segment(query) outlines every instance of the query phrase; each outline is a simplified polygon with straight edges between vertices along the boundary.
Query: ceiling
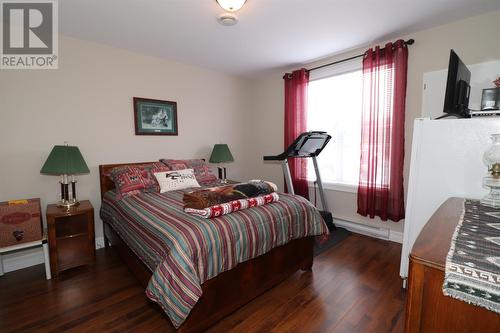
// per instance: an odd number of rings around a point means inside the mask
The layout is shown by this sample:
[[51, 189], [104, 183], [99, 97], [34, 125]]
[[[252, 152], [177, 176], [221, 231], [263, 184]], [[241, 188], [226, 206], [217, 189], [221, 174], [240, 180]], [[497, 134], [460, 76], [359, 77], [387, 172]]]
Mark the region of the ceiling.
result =
[[248, 0], [244, 7], [236, 13], [240, 23], [229, 27], [220, 25], [215, 18], [224, 12], [214, 0], [59, 0], [60, 29], [62, 34], [206, 68], [234, 75], [251, 76], [273, 69], [302, 64], [313, 60], [360, 46], [364, 46], [455, 20], [500, 9], [500, 0]]

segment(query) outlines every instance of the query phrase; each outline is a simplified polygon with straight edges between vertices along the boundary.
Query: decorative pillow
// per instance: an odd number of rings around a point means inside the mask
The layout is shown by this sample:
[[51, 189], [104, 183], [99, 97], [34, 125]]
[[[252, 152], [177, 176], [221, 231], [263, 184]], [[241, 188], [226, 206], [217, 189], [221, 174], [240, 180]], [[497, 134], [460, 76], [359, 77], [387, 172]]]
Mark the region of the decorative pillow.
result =
[[278, 201], [280, 196], [275, 192], [271, 193], [266, 195], [245, 199], [241, 199], [217, 205], [202, 209], [184, 208], [185, 212], [190, 214], [205, 218], [212, 218], [220, 216], [231, 213], [236, 211], [259, 206]]
[[213, 174], [206, 162], [201, 159], [182, 160], [166, 159], [159, 160], [172, 170], [193, 169], [195, 176], [197, 180], [200, 185], [206, 185], [214, 183], [218, 180], [217, 175]]
[[137, 167], [133, 166], [124, 166], [122, 167], [118, 167], [111, 170], [111, 178], [114, 182], [118, 193], [117, 199], [141, 193], [145, 189], [145, 185], [143, 181], [140, 173]]
[[160, 187], [160, 193], [164, 193], [164, 192], [183, 189], [196, 187], [200, 187], [200, 186], [195, 177], [193, 169], [185, 169], [181, 170], [177, 170], [164, 172], [154, 173]]
[[153, 173], [156, 173], [170, 171], [170, 170], [165, 164], [158, 162], [153, 163], [141, 165], [136, 166], [142, 178], [143, 182], [145, 186], [145, 192], [159, 192], [160, 188], [157, 180]]

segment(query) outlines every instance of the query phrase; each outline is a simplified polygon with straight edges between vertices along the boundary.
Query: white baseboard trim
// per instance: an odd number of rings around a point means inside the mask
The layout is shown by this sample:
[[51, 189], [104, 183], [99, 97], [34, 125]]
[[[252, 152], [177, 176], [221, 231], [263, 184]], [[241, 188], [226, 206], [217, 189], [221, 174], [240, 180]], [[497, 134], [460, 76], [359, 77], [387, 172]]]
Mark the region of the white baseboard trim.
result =
[[[23, 250], [2, 255], [3, 259], [4, 273], [12, 272], [17, 270], [44, 263], [44, 259], [42, 247], [35, 249]], [[104, 248], [104, 237], [98, 237], [95, 239], [96, 249]]]
[[399, 232], [393, 231], [387, 228], [374, 227], [354, 222], [338, 219], [334, 219], [335, 225], [342, 227], [352, 232], [376, 238], [395, 242], [402, 243], [403, 239], [403, 233]]
[[403, 242], [403, 232], [393, 231], [391, 229], [389, 236], [389, 240], [394, 242], [402, 244]]
[[96, 249], [99, 249], [104, 248], [104, 237], [102, 236], [100, 237], [96, 237], [95, 239], [95, 243]]

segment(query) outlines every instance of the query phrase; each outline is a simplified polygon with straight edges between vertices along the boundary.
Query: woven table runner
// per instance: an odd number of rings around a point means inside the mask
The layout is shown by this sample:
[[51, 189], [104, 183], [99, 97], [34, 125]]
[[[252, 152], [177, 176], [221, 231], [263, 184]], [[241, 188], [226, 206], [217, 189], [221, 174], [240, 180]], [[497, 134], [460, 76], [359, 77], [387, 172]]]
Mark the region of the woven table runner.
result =
[[448, 296], [500, 313], [500, 210], [480, 205], [479, 201], [466, 199], [464, 203], [462, 216], [453, 236], [450, 249], [447, 255], [443, 293]]

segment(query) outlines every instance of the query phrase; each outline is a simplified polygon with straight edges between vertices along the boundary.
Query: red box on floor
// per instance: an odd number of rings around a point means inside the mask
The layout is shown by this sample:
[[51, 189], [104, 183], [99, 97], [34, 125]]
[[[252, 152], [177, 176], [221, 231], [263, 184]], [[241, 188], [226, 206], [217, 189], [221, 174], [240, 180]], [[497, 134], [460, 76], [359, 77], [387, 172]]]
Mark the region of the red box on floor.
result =
[[20, 200], [5, 202], [0, 202], [0, 247], [6, 247], [19, 244], [40, 240], [42, 239], [42, 225], [40, 199], [34, 199]]

